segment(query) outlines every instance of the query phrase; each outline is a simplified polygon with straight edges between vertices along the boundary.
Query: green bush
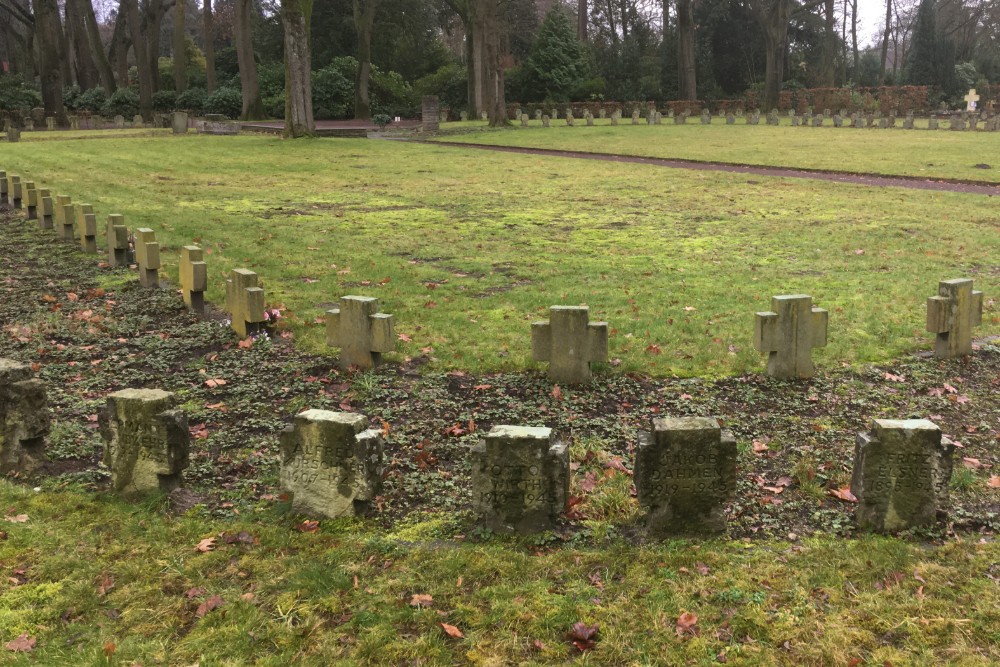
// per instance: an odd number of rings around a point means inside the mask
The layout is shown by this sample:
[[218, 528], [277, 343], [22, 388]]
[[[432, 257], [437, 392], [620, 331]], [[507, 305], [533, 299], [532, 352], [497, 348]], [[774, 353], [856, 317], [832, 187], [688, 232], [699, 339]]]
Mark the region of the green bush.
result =
[[42, 102], [39, 92], [24, 82], [20, 75], [13, 76], [0, 76], [0, 110], [10, 111], [15, 110], [22, 110], [26, 111], [31, 108], [41, 106]]
[[376, 114], [380, 113], [392, 116], [412, 117], [419, 116], [419, 101], [410, 84], [403, 79], [402, 75], [394, 71], [384, 72], [373, 67], [370, 86], [370, 96], [372, 112]]
[[176, 107], [177, 95], [175, 91], [171, 90], [160, 90], [153, 95], [152, 104], [154, 111], [161, 112], [172, 112]]
[[189, 88], [176, 97], [174, 109], [187, 111], [195, 115], [200, 115], [205, 107], [208, 97], [207, 90], [200, 88]]
[[96, 87], [83, 92], [79, 97], [77, 101], [77, 109], [81, 111], [87, 111], [93, 113], [100, 113], [108, 98], [106, 91], [100, 87]]
[[281, 62], [260, 65], [258, 68], [258, 78], [260, 89], [262, 99], [284, 94], [285, 87], [284, 70], [284, 66]]
[[111, 118], [120, 115], [129, 120], [138, 113], [139, 105], [139, 98], [136, 92], [128, 88], [119, 88], [109, 97], [101, 109], [101, 115]]
[[[454, 62], [442, 67], [434, 73], [417, 80], [413, 85], [414, 94], [417, 98], [427, 95], [438, 95], [441, 109], [450, 108], [455, 112], [467, 106], [468, 102], [467, 69], [458, 63]], [[512, 99], [522, 99], [517, 96]]]
[[78, 109], [78, 101], [82, 92], [79, 86], [75, 85], [65, 87], [63, 88], [63, 102], [67, 110], [74, 111]]
[[312, 98], [315, 118], [319, 120], [340, 119], [347, 118], [353, 115], [354, 88], [353, 78], [357, 67], [357, 61], [352, 57], [336, 58], [328, 67], [312, 72]]
[[379, 127], [381, 131], [392, 122], [392, 117], [385, 114], [375, 114], [372, 119], [373, 123]]
[[230, 119], [236, 119], [240, 118], [242, 111], [242, 95], [240, 89], [228, 88], [220, 88], [209, 95], [205, 103], [204, 110], [206, 114], [220, 114], [224, 115]]
[[286, 99], [284, 93], [267, 97], [262, 100], [266, 113], [271, 117], [280, 119], [284, 118], [285, 108], [285, 103]]

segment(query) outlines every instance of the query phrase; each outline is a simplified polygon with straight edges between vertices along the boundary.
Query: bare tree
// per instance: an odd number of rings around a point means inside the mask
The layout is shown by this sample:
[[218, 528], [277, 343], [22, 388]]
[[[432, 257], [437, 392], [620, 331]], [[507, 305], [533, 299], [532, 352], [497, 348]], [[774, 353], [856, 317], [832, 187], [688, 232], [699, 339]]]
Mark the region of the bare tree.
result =
[[116, 91], [116, 85], [113, 72], [108, 55], [105, 51], [93, 6], [92, 0], [79, 0], [80, 6], [83, 16], [87, 43], [99, 76], [102, 87], [110, 94]]
[[149, 66], [149, 59], [146, 41], [141, 28], [142, 24], [139, 8], [138, 0], [121, 0], [121, 11], [125, 13], [136, 61], [139, 83], [140, 113], [147, 122], [152, 120], [152, 107], [153, 83], [152, 76]]
[[[694, 41], [694, 11], [696, 0], [676, 0], [678, 36], [677, 48], [679, 87], [680, 98], [684, 100], [697, 100], [697, 95], [696, 67]], [[667, 16], [663, 15], [663, 25], [667, 26]]]
[[498, 5], [501, 0], [470, 0], [469, 4], [474, 33], [480, 35], [482, 47], [482, 88], [483, 108], [487, 113], [490, 126], [496, 127], [508, 125], [504, 87], [504, 52], [502, 38], [502, 30]]
[[371, 108], [369, 96], [369, 89], [371, 70], [371, 43], [375, 14], [379, 0], [353, 0], [353, 16], [358, 42], [358, 66], [355, 90], [355, 119], [366, 120], [371, 119]]
[[315, 125], [312, 104], [311, 81], [310, 24], [313, 5], [313, 0], [281, 0], [281, 17], [284, 29], [285, 79], [286, 104], [285, 109], [285, 136], [291, 138], [312, 135], [315, 131]]
[[258, 75], [253, 50], [251, 24], [252, 0], [236, 0], [235, 5], [236, 12], [234, 30], [243, 102], [241, 116], [241, 120], [247, 120], [263, 118], [265, 114], [261, 97]]
[[577, 30], [579, 40], [584, 42], [587, 41], [588, 34], [588, 0], [578, 0], [577, 5], [577, 19], [578, 23]]
[[880, 65], [878, 81], [879, 86], [884, 85], [889, 40], [892, 27], [892, 14], [893, 4], [892, 0], [886, 0], [885, 22], [882, 36]]
[[62, 65], [63, 51], [62, 27], [60, 21], [57, 0], [32, 0], [35, 25], [38, 38], [35, 43], [39, 53], [39, 70], [43, 103], [46, 116], [55, 116], [60, 125], [66, 125], [66, 117], [63, 98], [63, 87], [64, 83]]
[[204, 0], [203, 5], [204, 54], [206, 59], [206, 88], [209, 93], [214, 92], [216, 85], [215, 57], [214, 48], [214, 33], [212, 0]]
[[186, 0], [175, 0], [172, 47], [175, 90], [180, 93], [187, 89], [187, 54], [185, 34], [186, 10]]

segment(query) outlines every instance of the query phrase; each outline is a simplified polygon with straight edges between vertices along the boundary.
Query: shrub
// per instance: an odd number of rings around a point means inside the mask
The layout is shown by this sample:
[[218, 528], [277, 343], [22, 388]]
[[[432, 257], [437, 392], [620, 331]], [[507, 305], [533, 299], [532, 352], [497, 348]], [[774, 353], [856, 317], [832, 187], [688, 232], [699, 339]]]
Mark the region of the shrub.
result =
[[241, 116], [243, 104], [241, 90], [232, 88], [219, 88], [210, 95], [205, 102], [204, 109], [205, 113], [210, 114], [221, 114], [231, 119], [237, 119]]
[[79, 97], [77, 101], [77, 109], [81, 111], [85, 111], [93, 113], [100, 113], [108, 98], [106, 91], [100, 87], [96, 87], [83, 92]]
[[113, 117], [119, 115], [129, 119], [138, 113], [139, 105], [139, 98], [136, 92], [128, 88], [119, 88], [109, 97], [101, 109], [102, 116]]
[[41, 106], [42, 102], [39, 92], [27, 84], [18, 76], [0, 76], [0, 110], [27, 110], [33, 107]]
[[262, 98], [270, 98], [275, 96], [284, 94], [285, 86], [285, 81], [284, 76], [285, 72], [283, 63], [277, 63], [263, 64], [258, 67], [258, 77], [260, 90]]
[[317, 120], [341, 119], [350, 117], [353, 113], [354, 87], [353, 79], [358, 63], [351, 57], [335, 59], [328, 67], [312, 72], [312, 96], [314, 111], [314, 115]]
[[174, 109], [187, 111], [193, 114], [198, 115], [202, 113], [207, 101], [208, 97], [207, 91], [201, 88], [189, 88], [176, 97]]
[[[438, 70], [434, 73], [417, 80], [413, 85], [414, 94], [418, 97], [426, 95], [435, 95], [439, 97], [441, 107], [454, 110], [465, 108], [468, 102], [467, 69], [457, 63], [449, 63]], [[511, 95], [516, 99], [518, 95]]]
[[74, 111], [78, 109], [78, 102], [82, 91], [78, 85], [64, 87], [63, 92], [63, 102], [67, 110]]
[[372, 119], [373, 123], [378, 126], [382, 130], [384, 130], [386, 126], [392, 122], [392, 117], [385, 114], [375, 114]]
[[160, 90], [153, 95], [152, 104], [154, 111], [161, 112], [170, 112], [174, 110], [176, 106], [177, 95], [175, 91], [171, 90]]
[[269, 116], [280, 119], [284, 118], [285, 106], [285, 96], [283, 92], [281, 94], [268, 97], [262, 100], [266, 112]]

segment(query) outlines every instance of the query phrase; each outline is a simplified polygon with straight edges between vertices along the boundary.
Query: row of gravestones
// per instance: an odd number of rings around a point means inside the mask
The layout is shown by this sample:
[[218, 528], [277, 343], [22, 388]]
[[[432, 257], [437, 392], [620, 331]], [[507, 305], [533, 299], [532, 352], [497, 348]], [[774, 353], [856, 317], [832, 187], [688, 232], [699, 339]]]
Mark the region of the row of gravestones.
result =
[[[641, 435], [634, 462], [634, 480], [639, 504], [646, 509], [649, 533], [658, 537], [726, 532], [727, 505], [736, 497], [737, 441], [711, 417], [654, 418], [651, 431]], [[851, 490], [858, 502], [855, 519], [861, 529], [892, 533], [933, 523], [946, 514], [954, 445], [928, 420], [875, 420], [870, 432], [857, 436]], [[365, 514], [379, 491], [384, 471], [385, 432], [369, 428], [365, 415], [311, 409], [297, 415], [280, 436], [280, 488], [291, 498], [294, 511], [313, 516], [335, 518]], [[529, 533], [553, 528], [569, 502], [571, 468], [567, 444], [550, 427], [496, 426], [471, 450], [472, 506], [483, 525], [496, 531]], [[188, 466], [190, 438], [186, 414], [178, 409], [175, 394], [156, 389], [126, 389], [109, 395], [98, 421], [105, 444], [103, 460], [110, 472], [112, 490], [128, 499], [151, 493], [168, 493], [182, 486], [184, 469]], [[50, 420], [44, 385], [27, 365], [0, 358], [0, 473], [30, 475], [42, 464]]]
[[[126, 119], [120, 115], [114, 117], [113, 124], [116, 129], [171, 126], [173, 134], [187, 134], [190, 116], [184, 112], [174, 112], [168, 116], [164, 114], [155, 114], [153, 124], [145, 123], [141, 115], [135, 115], [130, 125], [126, 123]], [[239, 133], [241, 127], [239, 122], [229, 121], [225, 116], [209, 114], [205, 118], [194, 121], [194, 126], [200, 133], [218, 135], [234, 135]], [[34, 120], [30, 117], [24, 117], [22, 128], [6, 123], [4, 129], [8, 142], [19, 142], [22, 129], [27, 131], [34, 130]], [[105, 122], [102, 116], [90, 116], [88, 129], [104, 128]], [[81, 130], [80, 116], [68, 116], [70, 130]], [[56, 130], [55, 117], [46, 117], [47, 130]]]
[[[813, 376], [812, 349], [827, 345], [828, 311], [813, 306], [810, 295], [773, 296], [770, 311], [755, 313], [753, 340], [755, 350], [768, 355], [767, 374], [777, 378], [807, 378]], [[531, 324], [532, 359], [549, 364], [549, 377], [557, 383], [576, 384], [591, 381], [591, 363], [608, 360], [608, 323], [589, 321], [589, 308], [582, 306], [551, 306], [549, 319]], [[341, 348], [339, 367], [365, 369], [379, 365], [383, 354], [395, 351], [394, 317], [381, 312], [376, 298], [350, 295], [339, 298], [339, 307], [326, 312], [326, 344]], [[0, 203], [26, 209], [28, 220], [37, 220], [40, 230], [55, 229], [59, 238], [78, 241], [83, 252], [97, 254], [98, 224], [91, 204], [74, 205], [68, 195], [51, 196], [49, 190], [36, 188], [33, 182], [22, 183], [19, 176], [0, 171]], [[973, 289], [972, 279], [941, 280], [937, 295], [926, 300], [926, 329], [936, 335], [935, 355], [941, 359], [962, 356], [972, 353], [972, 329], [982, 323], [983, 293]], [[161, 261], [154, 230], [140, 227], [131, 235], [120, 214], [109, 214], [104, 236], [109, 266], [137, 265], [141, 286], [159, 288]], [[264, 288], [255, 272], [234, 268], [226, 279], [226, 306], [235, 332], [242, 338], [259, 334], [268, 322]], [[200, 246], [182, 246], [179, 264], [179, 281], [185, 305], [203, 314], [209, 272]]]
[[[876, 128], [886, 129], [897, 127], [897, 118], [894, 112], [885, 117], [877, 112], [864, 115], [855, 113], [848, 116], [845, 112], [831, 115], [827, 109], [823, 115], [804, 114], [800, 116], [790, 112], [791, 126], [822, 127], [827, 119], [831, 119], [833, 127]], [[985, 131], [1000, 131], [1000, 116], [987, 117], [965, 112], [952, 115], [949, 124], [950, 130], [978, 130], [980, 120]], [[671, 109], [666, 116], [677, 125], [686, 124], [690, 114], [686, 111], [676, 115]], [[664, 117], [660, 112], [650, 110], [645, 119], [648, 125], [661, 125]], [[747, 125], [760, 125], [761, 115], [758, 109], [743, 117]], [[776, 126], [780, 125], [780, 115], [774, 110], [766, 116], [766, 124]], [[534, 119], [541, 121], [544, 127], [550, 127], [552, 117], [537, 110]], [[902, 123], [903, 129], [916, 129], [913, 112], [907, 114]], [[700, 116], [701, 125], [712, 124], [713, 117], [706, 109]], [[741, 115], [730, 113], [723, 116], [726, 124], [733, 125]], [[565, 121], [568, 126], [574, 126], [577, 120], [572, 111], [567, 110]], [[928, 130], [940, 130], [940, 121], [933, 117], [928, 120]], [[631, 125], [641, 125], [640, 111], [636, 109], [632, 111]], [[610, 117], [611, 125], [618, 126], [622, 117], [620, 111], [615, 111]], [[584, 115], [585, 124], [592, 127], [595, 123], [594, 116], [588, 111]], [[528, 114], [521, 114], [520, 119], [521, 127], [528, 127], [530, 120]]]

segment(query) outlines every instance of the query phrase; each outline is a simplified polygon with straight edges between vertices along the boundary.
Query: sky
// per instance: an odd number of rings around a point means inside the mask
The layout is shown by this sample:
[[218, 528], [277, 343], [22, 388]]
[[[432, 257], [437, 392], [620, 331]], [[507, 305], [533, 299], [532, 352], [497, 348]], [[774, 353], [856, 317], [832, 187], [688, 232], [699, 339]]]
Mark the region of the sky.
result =
[[885, 12], [885, 0], [858, 0], [858, 8], [859, 16], [858, 20], [859, 32], [859, 46], [870, 44], [875, 36], [883, 27]]

